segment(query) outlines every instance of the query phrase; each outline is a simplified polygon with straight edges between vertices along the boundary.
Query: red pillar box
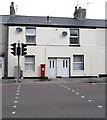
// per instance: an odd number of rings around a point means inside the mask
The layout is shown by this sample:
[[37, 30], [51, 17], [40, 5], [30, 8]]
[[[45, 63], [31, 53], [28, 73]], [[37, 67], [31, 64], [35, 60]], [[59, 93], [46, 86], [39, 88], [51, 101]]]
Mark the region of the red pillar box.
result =
[[41, 64], [41, 77], [45, 77], [45, 68], [46, 64]]

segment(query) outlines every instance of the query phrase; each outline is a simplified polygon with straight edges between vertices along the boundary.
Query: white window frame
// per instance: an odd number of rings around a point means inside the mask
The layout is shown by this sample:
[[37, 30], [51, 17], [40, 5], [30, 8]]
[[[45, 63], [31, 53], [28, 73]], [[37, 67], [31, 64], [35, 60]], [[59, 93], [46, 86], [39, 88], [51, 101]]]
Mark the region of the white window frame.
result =
[[[78, 31], [78, 35], [76, 36], [74, 36], [70, 34], [69, 43], [69, 44], [73, 46], [74, 45], [78, 45], [76, 46], [80, 45], [79, 40], [79, 29], [70, 29], [70, 31], [73, 30], [77, 30]], [[74, 44], [70, 43], [72, 41], [70, 40], [74, 38], [75, 40], [75, 37], [78, 41], [78, 44]]]
[[[31, 55], [33, 56], [25, 56], [25, 71], [32, 72], [36, 71], [35, 70], [35, 56]], [[26, 58], [28, 57], [33, 57], [34, 58], [34, 62], [26, 62]], [[28, 70], [26, 69], [26, 65], [33, 65], [34, 69], [30, 70]]]
[[[29, 44], [36, 44], [36, 28], [30, 28], [26, 28], [26, 43]], [[27, 37], [32, 37], [33, 38], [34, 36], [34, 42], [29, 42], [27, 41]], [[31, 34], [27, 32], [28, 29], [31, 30], [35, 30], [34, 33]]]
[[[84, 71], [84, 55], [77, 55], [73, 55], [73, 70], [76, 71]], [[76, 56], [82, 57], [82, 61], [80, 62], [76, 62], [75, 63], [74, 58]], [[74, 64], [82, 64], [82, 69], [75, 69]]]

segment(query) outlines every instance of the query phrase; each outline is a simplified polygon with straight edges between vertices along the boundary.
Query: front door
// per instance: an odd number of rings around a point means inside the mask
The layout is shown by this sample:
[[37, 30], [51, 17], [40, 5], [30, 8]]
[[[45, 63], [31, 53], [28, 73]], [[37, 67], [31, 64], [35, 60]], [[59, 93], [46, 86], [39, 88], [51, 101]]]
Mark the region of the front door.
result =
[[48, 59], [48, 77], [51, 78], [55, 78], [56, 76], [56, 59]]
[[61, 67], [62, 65], [61, 69], [62, 67], [61, 73], [61, 77], [69, 77], [69, 58], [63, 58], [65, 59], [61, 59], [62, 62]]
[[3, 57], [0, 57], [0, 80], [3, 76], [4, 78], [4, 62]]

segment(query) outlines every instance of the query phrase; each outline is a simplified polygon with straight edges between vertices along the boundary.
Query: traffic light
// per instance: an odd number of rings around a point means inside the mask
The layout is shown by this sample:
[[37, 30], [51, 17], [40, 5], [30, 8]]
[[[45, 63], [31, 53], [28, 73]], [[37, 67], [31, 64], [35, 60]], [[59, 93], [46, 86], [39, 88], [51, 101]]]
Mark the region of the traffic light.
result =
[[21, 46], [22, 44], [22, 56], [27, 54], [27, 47], [26, 49], [27, 45], [27, 44], [22, 43]]
[[17, 51], [17, 55], [20, 55], [20, 43], [18, 43]]
[[16, 56], [16, 43], [14, 43], [10, 45], [14, 48], [10, 48], [14, 51], [10, 52], [15, 56]]

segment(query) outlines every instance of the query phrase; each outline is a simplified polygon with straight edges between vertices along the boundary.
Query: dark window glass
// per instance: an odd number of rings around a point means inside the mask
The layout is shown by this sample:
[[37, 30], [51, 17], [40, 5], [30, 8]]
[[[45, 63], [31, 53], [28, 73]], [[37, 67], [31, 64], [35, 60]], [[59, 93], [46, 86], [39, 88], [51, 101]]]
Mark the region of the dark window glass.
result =
[[26, 43], [36, 43], [36, 29], [34, 28], [26, 28]]
[[82, 55], [74, 55], [73, 58], [73, 70], [84, 70], [84, 56]]

